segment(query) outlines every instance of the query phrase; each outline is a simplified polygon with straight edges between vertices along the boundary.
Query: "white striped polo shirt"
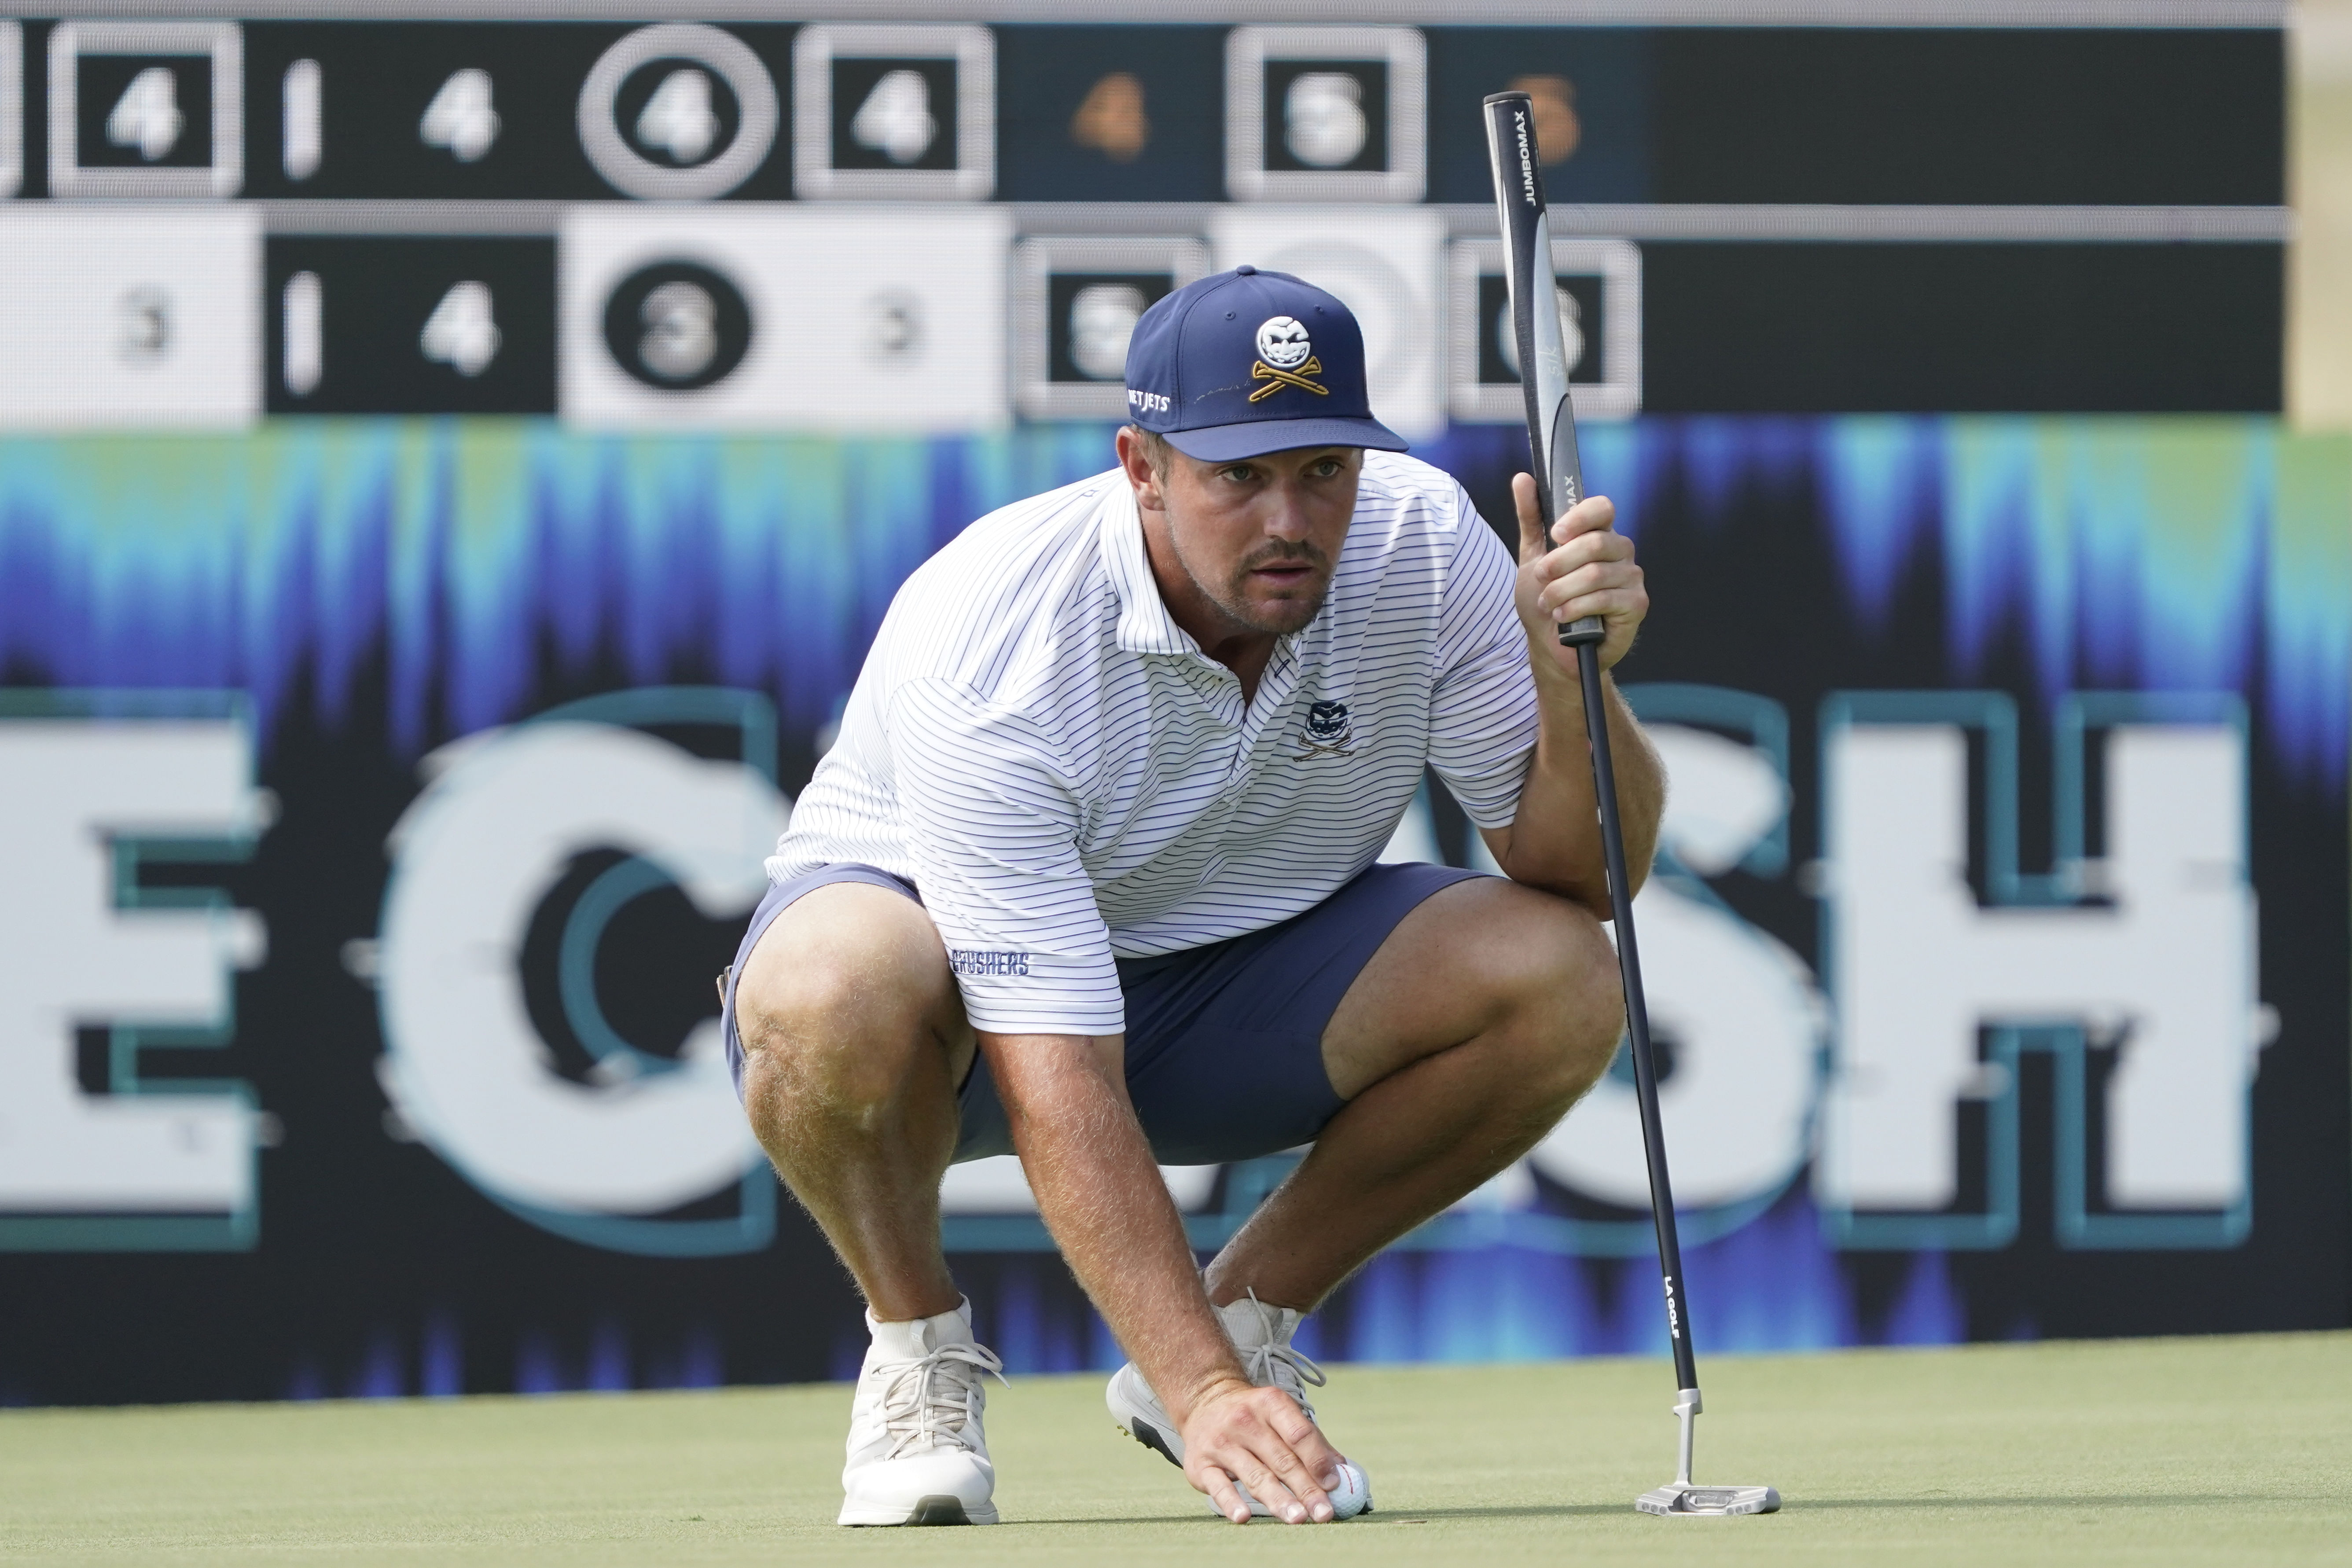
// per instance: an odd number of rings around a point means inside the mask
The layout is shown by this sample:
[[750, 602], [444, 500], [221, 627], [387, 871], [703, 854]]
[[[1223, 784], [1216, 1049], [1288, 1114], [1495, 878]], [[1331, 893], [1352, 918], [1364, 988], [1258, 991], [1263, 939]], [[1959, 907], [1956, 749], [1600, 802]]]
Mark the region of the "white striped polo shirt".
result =
[[999, 510], [976, 522], [908, 578], [885, 617], [837, 731], [767, 869], [777, 882], [834, 862], [866, 862], [914, 882], [941, 932], [973, 1026], [998, 1033], [1118, 1034], [1125, 1026], [1115, 959], [1174, 952], [1257, 931], [1313, 907], [1377, 859], [1432, 764], [1477, 825], [1507, 826], [1533, 754], [1538, 718], [1526, 639], [1513, 606], [1514, 563], [1453, 479], [1412, 458], [1368, 451], [1350, 525], [1325, 605], [1307, 628], [1279, 640], [1254, 700], [1170, 617], [1150, 568], [1132, 489], [1119, 468]]

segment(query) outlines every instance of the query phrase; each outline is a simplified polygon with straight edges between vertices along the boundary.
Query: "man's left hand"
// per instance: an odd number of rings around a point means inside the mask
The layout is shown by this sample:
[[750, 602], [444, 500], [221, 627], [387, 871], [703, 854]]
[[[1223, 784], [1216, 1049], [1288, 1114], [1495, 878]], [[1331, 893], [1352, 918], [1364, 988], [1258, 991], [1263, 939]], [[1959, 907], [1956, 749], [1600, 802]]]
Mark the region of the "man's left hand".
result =
[[1613, 531], [1614, 507], [1605, 496], [1589, 496], [1555, 522], [1549, 542], [1544, 537], [1533, 478], [1524, 472], [1514, 477], [1513, 489], [1521, 537], [1516, 595], [1517, 611], [1539, 658], [1549, 658], [1561, 672], [1575, 676], [1576, 650], [1559, 645], [1558, 626], [1591, 615], [1603, 617], [1607, 633], [1599, 648], [1601, 668], [1611, 668], [1629, 651], [1649, 606], [1643, 571], [1635, 562], [1633, 542]]

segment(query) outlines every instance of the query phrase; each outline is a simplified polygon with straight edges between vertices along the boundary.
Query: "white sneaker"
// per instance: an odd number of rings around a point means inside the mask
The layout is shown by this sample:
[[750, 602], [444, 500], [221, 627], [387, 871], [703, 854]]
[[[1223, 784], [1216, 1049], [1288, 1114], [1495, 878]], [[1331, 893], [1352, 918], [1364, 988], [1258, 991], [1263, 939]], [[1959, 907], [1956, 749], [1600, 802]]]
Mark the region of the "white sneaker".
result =
[[856, 1388], [843, 1480], [845, 1499], [837, 1523], [864, 1526], [994, 1524], [999, 1518], [992, 1501], [993, 1472], [983, 1434], [984, 1375], [1001, 1375], [1001, 1360], [972, 1339], [968, 1299], [956, 1310], [913, 1321], [881, 1322], [866, 1316], [873, 1338]]
[[[1290, 1343], [1305, 1314], [1294, 1309], [1275, 1307], [1257, 1301], [1253, 1289], [1243, 1299], [1214, 1310], [1243, 1360], [1244, 1373], [1255, 1385], [1280, 1388], [1312, 1421], [1316, 1413], [1305, 1392], [1307, 1386], [1324, 1387], [1328, 1378], [1318, 1364]], [[1106, 1402], [1118, 1428], [1181, 1468], [1183, 1442], [1171, 1417], [1131, 1361], [1113, 1373], [1106, 1388]], [[1330, 1495], [1338, 1519], [1372, 1510], [1369, 1481], [1352, 1463], [1343, 1465], [1341, 1487]], [[1275, 1517], [1273, 1510], [1235, 1483], [1255, 1517]]]

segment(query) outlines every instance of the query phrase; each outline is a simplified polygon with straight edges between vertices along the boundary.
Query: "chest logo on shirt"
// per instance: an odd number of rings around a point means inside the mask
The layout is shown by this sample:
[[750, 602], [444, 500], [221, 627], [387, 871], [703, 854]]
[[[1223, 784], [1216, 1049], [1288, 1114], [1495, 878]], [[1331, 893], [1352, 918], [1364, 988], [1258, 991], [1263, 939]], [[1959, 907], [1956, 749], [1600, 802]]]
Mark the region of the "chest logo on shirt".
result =
[[1322, 755], [1351, 756], [1354, 747], [1354, 739], [1347, 705], [1339, 701], [1320, 700], [1311, 704], [1305, 721], [1302, 739], [1307, 749], [1291, 760], [1305, 761]]

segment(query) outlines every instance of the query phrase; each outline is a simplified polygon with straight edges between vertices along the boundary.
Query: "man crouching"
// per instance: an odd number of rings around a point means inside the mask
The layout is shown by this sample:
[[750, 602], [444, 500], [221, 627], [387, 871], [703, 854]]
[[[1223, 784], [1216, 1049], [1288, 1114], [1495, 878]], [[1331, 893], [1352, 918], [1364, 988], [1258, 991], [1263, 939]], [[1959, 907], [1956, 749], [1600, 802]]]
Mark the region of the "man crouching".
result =
[[[1522, 543], [1517, 570], [1465, 492], [1371, 416], [1359, 325], [1339, 300], [1292, 277], [1241, 267], [1167, 295], [1139, 323], [1128, 357], [1130, 409], [1114, 470], [984, 517], [908, 579], [883, 622], [831, 749], [801, 799], [730, 976], [729, 1052], [756, 1134], [864, 1290], [874, 1340], [854, 1399], [843, 1524], [993, 1522], [982, 1382], [1000, 1363], [978, 1342], [940, 1246], [939, 1184], [950, 1163], [1015, 1152], [1066, 1260], [1133, 1360], [1111, 1377], [1107, 1399], [1121, 1428], [1172, 1460], [1225, 1518], [1325, 1521], [1369, 1505], [1369, 1486], [1317, 1427], [1306, 1390], [1323, 1376], [1291, 1343], [1301, 1318], [1377, 1251], [1503, 1170], [1538, 1141], [1604, 1070], [1623, 1019], [1577, 668], [1558, 623], [1604, 616], [1603, 668], [1627, 652], [1648, 606], [1642, 574], [1605, 499], [1586, 500], [1543, 537], [1530, 479], [1514, 481]], [[1311, 1152], [1202, 1273], [1155, 1164], [1235, 1162], [1307, 1144]], [[1377, 859], [1432, 766], [1482, 834], [1506, 877]], [[1638, 882], [1654, 849], [1664, 783], [1654, 756], [1612, 685], [1608, 697], [1629, 863]]]

